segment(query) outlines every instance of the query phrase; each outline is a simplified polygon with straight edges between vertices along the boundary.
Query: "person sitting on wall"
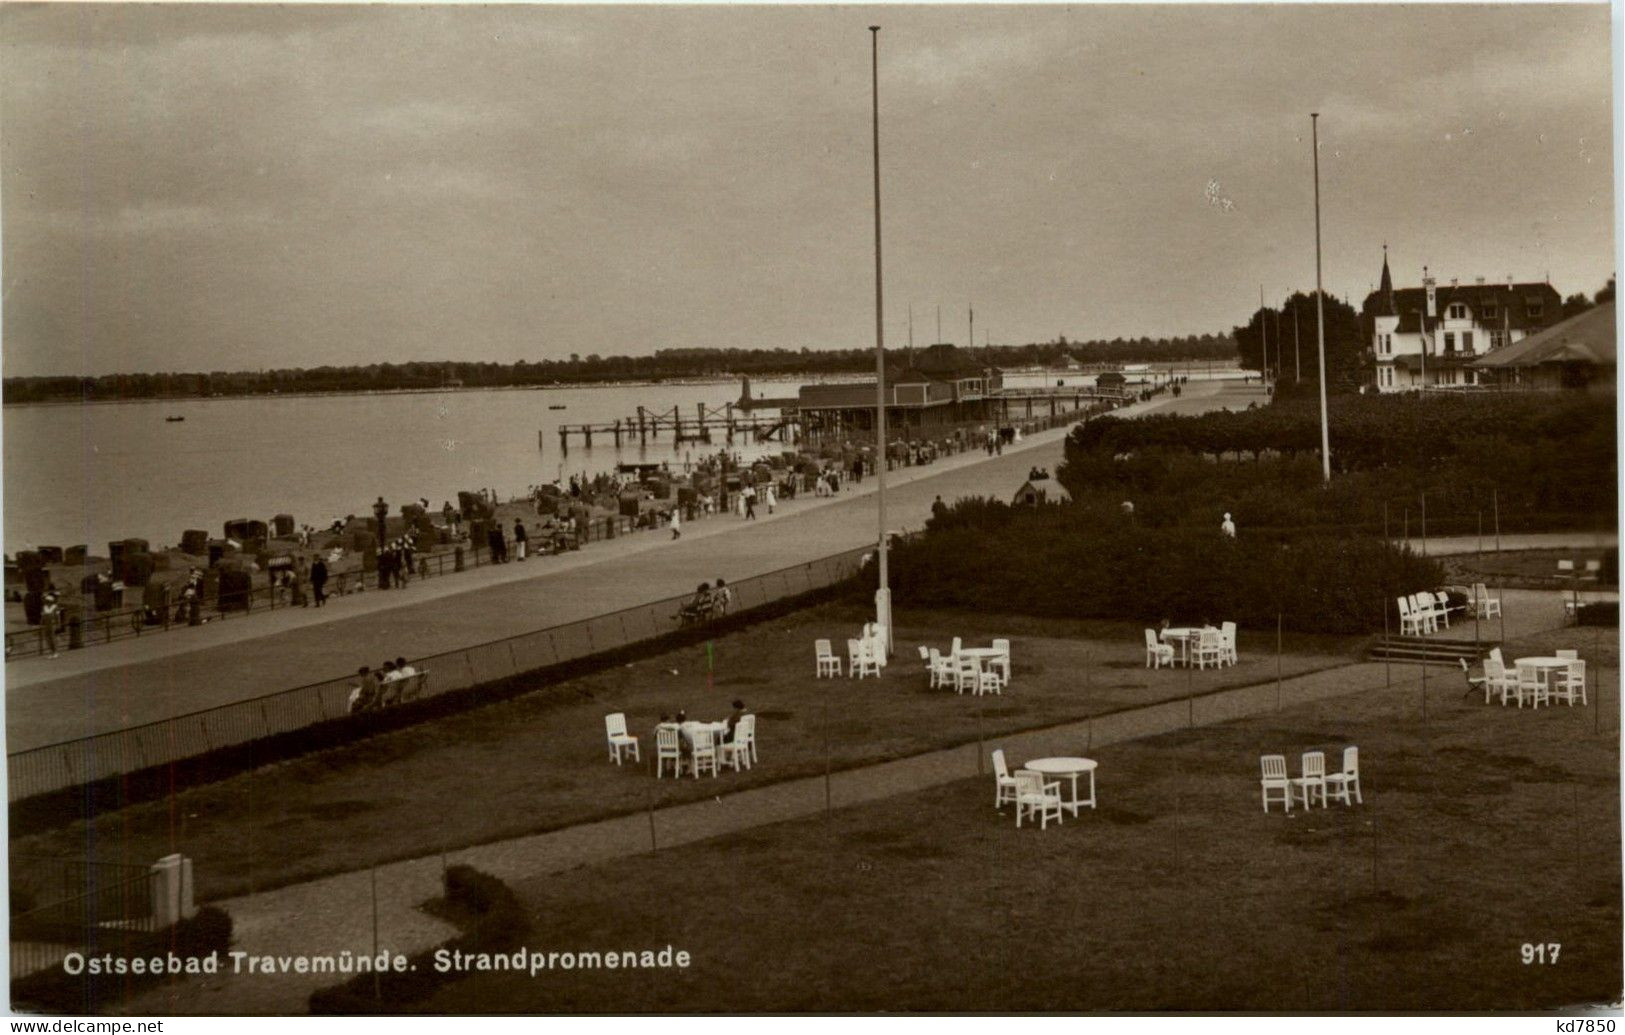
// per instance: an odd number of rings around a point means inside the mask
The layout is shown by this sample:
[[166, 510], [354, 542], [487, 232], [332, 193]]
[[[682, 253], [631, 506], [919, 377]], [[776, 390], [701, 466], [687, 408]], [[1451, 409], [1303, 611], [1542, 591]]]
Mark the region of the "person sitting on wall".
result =
[[352, 686], [348, 701], [349, 711], [353, 713], [369, 710], [377, 706], [379, 695], [379, 684], [377, 678], [366, 665], [361, 665], [358, 671], [360, 685]]
[[695, 595], [680, 609], [679, 616], [682, 621], [687, 622], [699, 621], [708, 616], [711, 606], [711, 587], [709, 583], [702, 583], [697, 589]]

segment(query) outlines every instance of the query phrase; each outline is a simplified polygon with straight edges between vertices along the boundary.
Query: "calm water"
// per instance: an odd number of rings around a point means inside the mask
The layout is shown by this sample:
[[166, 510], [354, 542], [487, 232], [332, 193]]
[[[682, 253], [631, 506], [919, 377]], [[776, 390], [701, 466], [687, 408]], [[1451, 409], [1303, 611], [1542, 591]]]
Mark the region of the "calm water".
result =
[[[427, 496], [435, 510], [459, 490], [494, 489], [505, 498], [557, 477], [608, 470], [622, 460], [681, 461], [723, 448], [723, 439], [674, 448], [668, 434], [642, 451], [635, 443], [617, 451], [608, 436], [596, 436], [590, 451], [577, 438], [567, 455], [559, 452], [557, 425], [606, 421], [633, 416], [637, 405], [693, 415], [698, 402], [715, 408], [740, 396], [738, 380], [711, 384], [230, 399], [4, 407], [4, 531], [6, 552], [37, 545], [90, 544], [95, 554], [110, 540], [140, 536], [156, 546], [178, 544], [183, 530], [196, 527], [218, 537], [226, 520], [291, 513], [297, 522], [322, 526], [346, 514], [366, 515], [379, 494], [394, 507]], [[752, 382], [757, 397], [793, 395], [800, 382]], [[777, 442], [759, 446], [741, 434], [731, 448], [747, 456], [784, 449]], [[186, 417], [185, 422], [165, 423], [170, 415]]]

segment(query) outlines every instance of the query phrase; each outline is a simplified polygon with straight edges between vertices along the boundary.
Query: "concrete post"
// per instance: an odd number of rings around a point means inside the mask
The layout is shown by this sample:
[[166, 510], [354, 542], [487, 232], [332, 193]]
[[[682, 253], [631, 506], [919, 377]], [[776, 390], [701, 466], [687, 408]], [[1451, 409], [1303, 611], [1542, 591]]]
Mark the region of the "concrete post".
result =
[[192, 860], [180, 854], [171, 854], [160, 859], [150, 867], [153, 918], [158, 930], [167, 928], [195, 914]]

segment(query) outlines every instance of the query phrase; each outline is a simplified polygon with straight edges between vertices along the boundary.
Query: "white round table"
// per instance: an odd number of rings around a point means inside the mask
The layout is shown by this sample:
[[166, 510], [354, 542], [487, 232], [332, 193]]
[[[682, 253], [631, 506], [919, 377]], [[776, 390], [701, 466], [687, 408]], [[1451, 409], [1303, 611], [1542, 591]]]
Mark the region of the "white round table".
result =
[[[1071, 784], [1071, 800], [1061, 802], [1076, 817], [1080, 808], [1086, 805], [1092, 809], [1096, 808], [1095, 781], [1094, 775], [1097, 765], [1096, 761], [1080, 757], [1047, 757], [1026, 762], [1024, 768], [1049, 776], [1067, 777]], [[1089, 775], [1090, 793], [1087, 801], [1078, 798], [1078, 777], [1085, 774]]]
[[958, 651], [956, 656], [973, 658], [979, 661], [1002, 657], [1006, 654], [1002, 649], [994, 648], [963, 648]]
[[1198, 637], [1201, 631], [1200, 629], [1185, 627], [1170, 627], [1160, 631], [1159, 636], [1163, 641], [1176, 640], [1180, 642], [1180, 655], [1179, 662], [1189, 666], [1189, 647], [1192, 639]]
[[1553, 656], [1533, 656], [1515, 659], [1513, 663], [1514, 673], [1519, 666], [1528, 666], [1534, 668], [1549, 694], [1551, 690], [1551, 671], [1566, 671], [1572, 660]]

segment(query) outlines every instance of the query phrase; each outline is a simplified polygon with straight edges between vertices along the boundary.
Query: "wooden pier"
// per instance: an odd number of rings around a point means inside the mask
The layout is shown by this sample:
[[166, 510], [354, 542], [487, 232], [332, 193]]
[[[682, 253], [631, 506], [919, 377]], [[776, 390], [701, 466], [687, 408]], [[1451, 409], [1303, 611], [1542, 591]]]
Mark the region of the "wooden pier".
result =
[[[657, 411], [639, 406], [635, 416], [607, 422], [558, 425], [559, 448], [567, 454], [572, 438], [591, 448], [595, 437], [608, 439], [617, 447], [635, 443], [641, 446], [665, 437], [674, 445], [689, 442], [711, 443], [719, 438], [731, 445], [737, 436], [752, 436], [755, 442], [777, 440], [789, 444], [828, 430], [832, 423], [846, 428], [848, 418], [872, 414], [873, 404], [866, 399], [860, 404], [802, 405], [799, 399], [745, 400], [713, 408], [697, 402], [687, 416], [679, 406]], [[956, 423], [977, 423], [1062, 415], [1100, 401], [1125, 402], [1132, 397], [1124, 388], [1080, 387], [1007, 388], [968, 401], [977, 411]], [[930, 434], [929, 425], [911, 424], [904, 414], [891, 418], [899, 435], [910, 437]], [[544, 432], [538, 432], [538, 449], [545, 449]], [[758, 414], [757, 410], [777, 408], [777, 415]]]
[[[675, 445], [685, 442], [711, 443], [716, 435], [731, 444], [738, 435], [751, 435], [757, 442], [776, 439], [787, 443], [793, 441], [800, 424], [797, 415], [757, 416], [731, 402], [717, 408], [697, 402], [691, 415], [685, 416], [680, 406], [655, 412], [639, 405], [635, 416], [606, 422], [559, 425], [557, 430], [561, 450], [568, 453], [571, 437], [579, 438], [590, 449], [596, 436], [609, 438], [617, 448], [634, 442], [644, 445], [665, 435]], [[538, 448], [543, 448], [543, 433], [539, 432]]]

